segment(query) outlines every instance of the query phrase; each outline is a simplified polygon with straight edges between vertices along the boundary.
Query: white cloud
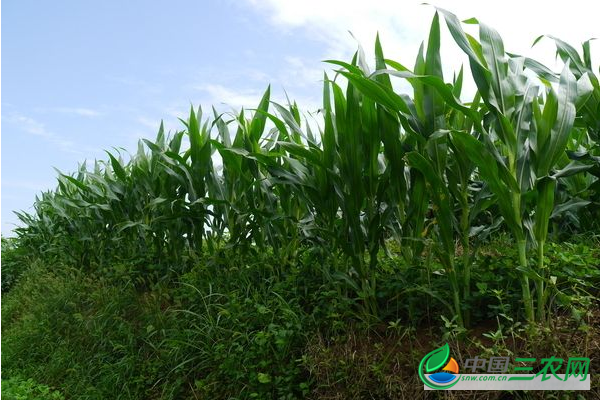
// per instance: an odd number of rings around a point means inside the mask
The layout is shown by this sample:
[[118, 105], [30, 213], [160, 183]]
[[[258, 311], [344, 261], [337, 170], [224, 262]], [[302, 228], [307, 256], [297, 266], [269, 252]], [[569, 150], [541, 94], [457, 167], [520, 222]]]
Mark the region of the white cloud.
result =
[[[214, 104], [219, 111], [225, 111], [230, 107], [234, 109], [257, 107], [267, 83], [272, 83], [272, 100], [285, 104], [286, 100], [283, 89], [287, 90], [292, 100], [296, 100], [301, 109], [313, 111], [319, 108], [323, 71], [332, 68], [320, 61], [330, 58], [348, 60], [356, 50], [358, 43], [363, 45], [368, 60], [372, 60], [375, 35], [379, 32], [386, 56], [412, 68], [419, 45], [426, 40], [434, 11], [433, 7], [421, 4], [423, 0], [376, 0], [368, 2], [357, 0], [305, 0], [301, 2], [281, 0], [246, 0], [253, 8], [266, 15], [266, 19], [284, 35], [299, 34], [322, 44], [322, 53], [309, 59], [301, 57], [302, 51], [290, 51], [282, 57], [282, 64], [272, 76], [255, 69], [231, 72], [221, 71], [218, 81], [207, 81], [204, 75], [192, 87], [200, 93], [200, 103], [193, 99], [195, 105], [201, 104], [207, 114], [212, 114], [209, 107]], [[590, 11], [590, 4], [580, 0], [572, 0], [567, 7], [554, 7], [549, 2], [508, 0], [495, 7], [490, 2], [446, 0], [434, 3], [455, 13], [461, 19], [476, 17], [499, 31], [505, 42], [507, 51], [531, 56], [556, 68], [553, 43], [548, 40], [531, 49], [532, 41], [541, 34], [548, 33], [562, 38], [576, 46], [581, 42], [597, 34], [595, 13]], [[442, 17], [442, 52], [446, 81], [451, 80], [452, 73], [468, 61], [450, 37]], [[179, 127], [175, 117], [187, 118], [190, 103], [167, 106], [165, 127]], [[464, 91], [471, 92], [475, 86], [467, 79]], [[139, 120], [142, 125], [156, 129], [156, 123]], [[245, 56], [251, 58], [259, 56], [251, 50], [244, 50]], [[466, 30], [476, 35], [477, 26], [465, 26]], [[407, 89], [407, 83], [397, 79], [398, 88]], [[239, 85], [240, 72], [245, 80]]]
[[[309, 38], [322, 42], [325, 46], [324, 57], [348, 59], [356, 49], [357, 44], [347, 32], [351, 31], [356, 40], [365, 48], [368, 59], [372, 59], [372, 51], [375, 35], [379, 32], [387, 57], [397, 60], [408, 66], [412, 66], [421, 41], [426, 40], [434, 11], [431, 6], [421, 5], [422, 0], [374, 0], [370, 1], [354, 0], [305, 0], [301, 2], [281, 0], [247, 0], [255, 9], [267, 14], [271, 23], [280, 28], [283, 34], [297, 33], [301, 29]], [[578, 48], [581, 42], [600, 34], [597, 27], [597, 17], [600, 13], [600, 7], [594, 2], [579, 0], [569, 0], [568, 5], [537, 0], [529, 1], [507, 0], [501, 3], [470, 0], [433, 1], [437, 5], [453, 12], [461, 19], [474, 17], [498, 30], [504, 40], [507, 51], [530, 56], [554, 67], [554, 49], [551, 41], [543, 42], [531, 50], [532, 41], [541, 34], [551, 34], [561, 38]], [[447, 72], [458, 68], [465, 60], [442, 23], [443, 30], [442, 43], [443, 60], [451, 60], [451, 65], [444, 65]]]

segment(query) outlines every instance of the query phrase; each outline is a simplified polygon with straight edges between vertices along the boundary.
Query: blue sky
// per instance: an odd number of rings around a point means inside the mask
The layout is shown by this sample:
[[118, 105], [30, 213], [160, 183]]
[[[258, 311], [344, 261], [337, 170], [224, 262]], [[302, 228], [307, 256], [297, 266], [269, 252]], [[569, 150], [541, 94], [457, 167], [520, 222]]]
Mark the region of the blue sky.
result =
[[[360, 41], [369, 52], [376, 32], [380, 32], [387, 55], [411, 66], [420, 41], [425, 39], [433, 11], [418, 1], [342, 1], [308, 0], [300, 2], [272, 0], [208, 1], [173, 0], [169, 1], [58, 1], [5, 0], [2, 4], [1, 180], [2, 234], [8, 234], [16, 221], [13, 210], [30, 210], [37, 192], [55, 187], [56, 168], [64, 172], [73, 172], [81, 161], [105, 157], [103, 150], [115, 147], [134, 151], [138, 138], [154, 136], [161, 118], [171, 131], [180, 127], [177, 117], [184, 117], [191, 104], [207, 107], [214, 103], [220, 110], [255, 106], [268, 83], [272, 85], [276, 98], [283, 99], [284, 90], [305, 109], [314, 110], [319, 104], [322, 72], [326, 67], [322, 60], [330, 58], [348, 59]], [[439, 1], [464, 19], [475, 16], [498, 29], [510, 50], [542, 58], [553, 52], [549, 42], [530, 50], [531, 41], [539, 34], [552, 33], [576, 45], [587, 38], [600, 35], [590, 1], [570, 1], [568, 9], [554, 9], [543, 2], [506, 2], [502, 8], [491, 9], [476, 1]], [[461, 63], [461, 55], [447, 40], [444, 50], [457, 64], [444, 67], [450, 71]]]
[[[52, 166], [67, 173], [75, 170], [79, 162], [105, 157], [102, 150], [117, 146], [134, 151], [138, 137], [153, 137], [162, 118], [171, 130], [180, 126], [175, 118], [188, 112], [190, 104], [208, 106], [212, 103], [229, 102], [235, 107], [242, 105], [254, 106], [255, 100], [270, 82], [281, 92], [284, 84], [299, 97], [310, 96], [312, 91], [301, 80], [295, 82], [292, 70], [285, 77], [279, 69], [310, 62], [317, 68], [320, 62], [319, 43], [304, 37], [284, 34], [263, 19], [260, 11], [247, 4], [235, 2], [147, 1], [111, 1], [85, 2], [79, 1], [37, 2], [27, 1], [3, 1], [2, 19], [2, 231], [5, 235], [15, 221], [11, 210], [28, 209], [39, 191], [53, 187], [56, 173]], [[318, 87], [319, 75], [312, 82]]]

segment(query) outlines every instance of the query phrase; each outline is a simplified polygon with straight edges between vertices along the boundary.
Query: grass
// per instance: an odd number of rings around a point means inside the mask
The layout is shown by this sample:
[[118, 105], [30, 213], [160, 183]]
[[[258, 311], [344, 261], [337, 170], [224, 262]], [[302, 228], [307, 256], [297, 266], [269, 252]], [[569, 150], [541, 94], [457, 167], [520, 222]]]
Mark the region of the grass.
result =
[[[473, 296], [473, 328], [465, 332], [452, 319], [452, 308], [439, 302], [451, 293], [440, 263], [432, 262], [429, 276], [404, 265], [402, 255], [382, 256], [382, 270], [376, 281], [379, 289], [378, 307], [389, 311], [377, 323], [362, 317], [360, 301], [342, 281], [324, 281], [322, 276], [307, 273], [316, 260], [308, 255], [298, 264], [288, 266], [286, 274], [274, 275], [277, 259], [273, 254], [254, 255], [250, 258], [236, 258], [227, 253], [201, 260], [177, 282], [140, 284], [135, 277], [101, 278], [56, 264], [34, 263], [2, 300], [2, 362], [4, 379], [25, 376], [59, 390], [67, 398], [90, 399], [190, 398], [404, 398], [425, 396], [415, 371], [420, 359], [431, 348], [447, 341], [462, 362], [469, 355], [572, 355], [589, 356], [594, 360], [591, 369], [594, 382], [598, 350], [598, 290], [600, 279], [596, 263], [600, 255], [600, 247], [594, 239], [582, 239], [574, 243], [550, 243], [549, 260], [557, 269], [557, 284], [563, 290], [553, 301], [551, 328], [538, 327], [532, 335], [519, 320], [512, 317], [519, 309], [518, 273], [506, 277], [500, 273], [518, 262], [518, 253], [507, 237], [483, 246], [473, 264], [473, 271], [481, 280]], [[427, 279], [430, 291], [409, 290], [425, 284], [421, 279]], [[542, 398], [537, 393], [529, 393], [520, 398]], [[405, 273], [398, 276], [398, 264]]]

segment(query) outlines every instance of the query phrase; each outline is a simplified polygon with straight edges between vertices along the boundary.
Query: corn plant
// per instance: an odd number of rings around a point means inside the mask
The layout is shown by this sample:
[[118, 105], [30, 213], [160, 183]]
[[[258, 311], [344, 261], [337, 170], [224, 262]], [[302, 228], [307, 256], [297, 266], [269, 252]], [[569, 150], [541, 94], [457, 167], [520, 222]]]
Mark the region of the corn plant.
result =
[[[452, 35], [461, 49], [468, 55], [473, 76], [486, 107], [481, 141], [463, 132], [453, 132], [453, 138], [478, 167], [479, 171], [496, 195], [500, 211], [517, 241], [522, 279], [523, 299], [528, 320], [535, 321], [534, 308], [529, 286], [529, 278], [534, 277], [537, 293], [537, 320], [544, 320], [545, 298], [544, 294], [545, 272], [543, 261], [543, 252], [548, 230], [548, 223], [554, 207], [554, 197], [555, 181], [558, 175], [552, 173], [554, 167], [563, 154], [574, 124], [577, 97], [587, 97], [589, 89], [581, 85], [578, 94], [578, 83], [571, 71], [567, 62], [560, 77], [558, 93], [551, 87], [547, 88], [545, 97], [540, 97], [538, 89], [524, 72], [525, 62], [524, 58], [507, 56], [501, 39], [497, 32], [484, 24], [479, 24], [480, 43], [465, 34], [454, 14], [443, 11]], [[530, 211], [534, 212], [533, 234], [538, 250], [538, 265], [536, 271], [529, 268], [526, 256], [526, 224], [532, 224], [527, 219]], [[523, 209], [523, 197], [529, 190], [536, 190], [538, 204], [531, 210]]]

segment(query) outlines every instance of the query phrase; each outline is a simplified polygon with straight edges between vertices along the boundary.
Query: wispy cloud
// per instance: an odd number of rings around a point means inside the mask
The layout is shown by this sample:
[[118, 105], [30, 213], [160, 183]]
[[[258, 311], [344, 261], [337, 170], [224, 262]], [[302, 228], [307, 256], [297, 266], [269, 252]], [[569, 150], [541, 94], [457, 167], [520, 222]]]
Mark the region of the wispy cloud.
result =
[[37, 113], [45, 114], [58, 113], [63, 114], [83, 117], [90, 118], [94, 118], [99, 117], [105, 114], [106, 112], [95, 109], [83, 107], [35, 107], [33, 110]]
[[[197, 85], [196, 89], [204, 93], [205, 97], [203, 103], [216, 105], [220, 104], [224, 104], [238, 110], [243, 107], [246, 108], [253, 108], [257, 107], [264, 93], [262, 89], [235, 88], [217, 84], [206, 84], [202, 85]], [[290, 96], [290, 101], [296, 101], [301, 110], [310, 111], [315, 111], [320, 107], [320, 103], [316, 98], [304, 96]], [[271, 101], [283, 104], [287, 104], [287, 99], [285, 93], [274, 86], [271, 91]]]
[[50, 111], [67, 114], [72, 114], [85, 117], [97, 117], [103, 115], [104, 113], [97, 110], [92, 109], [88, 108], [83, 108], [63, 107], [58, 107], [54, 108], [51, 108]]
[[50, 183], [46, 182], [30, 181], [18, 181], [2, 179], [2, 185], [4, 188], [19, 189], [24, 189], [33, 191], [38, 192], [49, 188], [54, 186], [54, 182]]
[[209, 103], [216, 104], [225, 104], [233, 108], [250, 107], [255, 107], [260, 101], [262, 94], [258, 89], [231, 89], [219, 84], [202, 84], [195, 87], [198, 91], [204, 92]]
[[157, 130], [160, 125], [160, 122], [154, 119], [148, 117], [142, 116], [137, 117], [137, 122], [145, 127], [150, 129], [153, 130]]
[[[7, 115], [3, 115], [2, 118], [3, 122], [10, 124], [11, 128], [39, 137], [54, 145], [60, 150], [64, 152], [83, 156], [95, 150], [87, 146], [80, 146], [74, 142], [52, 132], [46, 128], [45, 124], [28, 116], [14, 112]], [[6, 129], [3, 125], [3, 129], [6, 133]]]
[[150, 94], [158, 94], [162, 93], [163, 89], [162, 85], [137, 78], [128, 76], [108, 76], [104, 78], [108, 81], [115, 83], [122, 86], [131, 86]]
[[285, 63], [278, 75], [278, 79], [285, 88], [314, 88], [322, 84], [324, 65], [318, 60], [313, 60], [309, 61], [297, 56], [289, 56], [289, 55], [284, 58]]

